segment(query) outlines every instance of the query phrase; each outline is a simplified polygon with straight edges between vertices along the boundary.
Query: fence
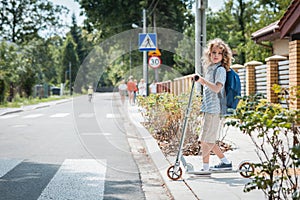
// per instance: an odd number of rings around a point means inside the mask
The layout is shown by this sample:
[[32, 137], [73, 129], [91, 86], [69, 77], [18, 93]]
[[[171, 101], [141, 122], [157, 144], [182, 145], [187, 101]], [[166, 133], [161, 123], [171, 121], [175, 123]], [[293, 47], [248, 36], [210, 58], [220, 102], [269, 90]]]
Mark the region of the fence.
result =
[[267, 71], [267, 66], [265, 65], [255, 66], [255, 81], [256, 79], [255, 88], [255, 93], [259, 93], [265, 95], [263, 96], [267, 96], [267, 75], [266, 77]]
[[[286, 61], [282, 61], [278, 63], [278, 75], [279, 73], [278, 80], [278, 84], [283, 88], [289, 88], [289, 62], [288, 60]], [[279, 103], [285, 107], [287, 107], [287, 103], [288, 103], [286, 99], [287, 99], [288, 95], [289, 94], [285, 94], [286, 96], [287, 97], [283, 99], [281, 98], [278, 99]]]
[[244, 68], [237, 70], [237, 72], [240, 78], [241, 84], [241, 95], [244, 96], [246, 95], [246, 69]]
[[[237, 69], [236, 70], [239, 75], [241, 82], [241, 95], [243, 96], [248, 95], [254, 93], [260, 93], [267, 97], [270, 102], [279, 102], [285, 107], [287, 106], [287, 102], [275, 95], [275, 99], [268, 96], [274, 96], [272, 88], [275, 83], [279, 85], [283, 88], [289, 88], [289, 60], [281, 60], [287, 58], [279, 56], [275, 56], [269, 58], [266, 64], [264, 64], [257, 62], [250, 62], [245, 64], [243, 68]], [[188, 93], [191, 86], [191, 81], [192, 75], [188, 75], [171, 80], [157, 83], [158, 93], [167, 92], [179, 95], [184, 93]], [[267, 76], [272, 71], [270, 77]], [[251, 73], [254, 74], [252, 79]]]

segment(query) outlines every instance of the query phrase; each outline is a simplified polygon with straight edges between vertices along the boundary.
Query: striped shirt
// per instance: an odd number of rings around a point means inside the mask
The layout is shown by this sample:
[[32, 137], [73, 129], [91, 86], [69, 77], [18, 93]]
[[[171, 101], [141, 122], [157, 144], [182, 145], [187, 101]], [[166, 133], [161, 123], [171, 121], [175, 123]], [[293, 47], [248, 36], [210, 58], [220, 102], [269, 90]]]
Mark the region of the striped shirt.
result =
[[[203, 98], [201, 107], [201, 111], [204, 112], [214, 114], [220, 114], [221, 112], [220, 100], [218, 96], [218, 93], [213, 92], [210, 88], [205, 85], [203, 88]], [[221, 90], [221, 94], [224, 95], [225, 91], [225, 87], [224, 86], [226, 79], [226, 71], [224, 67], [219, 67], [220, 63], [219, 63], [208, 66], [207, 71], [205, 75], [205, 79], [211, 82], [216, 84], [218, 82], [222, 84], [223, 86]], [[215, 76], [214, 78], [214, 70], [218, 67]]]

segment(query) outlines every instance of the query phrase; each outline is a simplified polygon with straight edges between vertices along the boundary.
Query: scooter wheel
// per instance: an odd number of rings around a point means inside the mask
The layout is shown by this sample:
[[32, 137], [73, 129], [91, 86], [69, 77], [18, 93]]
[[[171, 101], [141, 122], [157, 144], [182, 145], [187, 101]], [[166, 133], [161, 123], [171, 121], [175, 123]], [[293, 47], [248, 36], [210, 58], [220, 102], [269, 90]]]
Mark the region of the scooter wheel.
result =
[[168, 177], [172, 180], [176, 180], [180, 179], [182, 175], [182, 171], [181, 167], [176, 167], [179, 169], [175, 171], [175, 166], [170, 166], [167, 171], [167, 173]]
[[252, 164], [248, 162], [245, 162], [243, 163], [239, 166], [240, 174], [242, 177], [247, 178], [251, 177], [254, 173], [254, 169], [255, 171], [253, 164]]

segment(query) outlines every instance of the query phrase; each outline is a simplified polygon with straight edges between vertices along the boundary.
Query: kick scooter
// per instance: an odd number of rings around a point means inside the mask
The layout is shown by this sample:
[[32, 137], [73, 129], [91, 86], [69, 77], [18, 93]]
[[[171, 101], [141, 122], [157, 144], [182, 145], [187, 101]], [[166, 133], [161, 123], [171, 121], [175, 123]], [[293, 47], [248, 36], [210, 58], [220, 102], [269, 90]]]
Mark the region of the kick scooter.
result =
[[169, 167], [167, 171], [167, 173], [168, 177], [172, 180], [177, 180], [181, 178], [183, 173], [183, 171], [180, 165], [180, 161], [188, 174], [201, 175], [209, 175], [213, 173], [230, 173], [239, 172], [242, 177], [249, 178], [252, 174], [254, 172], [254, 168], [252, 164], [248, 162], [242, 162], [240, 165], [238, 170], [214, 171], [194, 171], [194, 168], [192, 164], [186, 162], [186, 161], [183, 155], [183, 146], [185, 138], [186, 132], [186, 128], [188, 120], [191, 110], [192, 96], [193, 96], [195, 81], [193, 76], [191, 91], [190, 94], [187, 108], [185, 114], [184, 121], [182, 129], [182, 133], [179, 148], [176, 159], [175, 164]]

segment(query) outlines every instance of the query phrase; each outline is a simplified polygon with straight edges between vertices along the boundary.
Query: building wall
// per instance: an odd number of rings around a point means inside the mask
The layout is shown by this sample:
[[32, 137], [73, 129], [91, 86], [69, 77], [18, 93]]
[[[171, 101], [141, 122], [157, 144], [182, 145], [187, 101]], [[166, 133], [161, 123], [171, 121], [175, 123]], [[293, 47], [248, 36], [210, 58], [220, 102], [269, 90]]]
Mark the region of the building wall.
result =
[[276, 55], [287, 56], [288, 58], [289, 52], [289, 41], [286, 39], [282, 40], [277, 40], [273, 42], [273, 51], [274, 55]]

